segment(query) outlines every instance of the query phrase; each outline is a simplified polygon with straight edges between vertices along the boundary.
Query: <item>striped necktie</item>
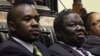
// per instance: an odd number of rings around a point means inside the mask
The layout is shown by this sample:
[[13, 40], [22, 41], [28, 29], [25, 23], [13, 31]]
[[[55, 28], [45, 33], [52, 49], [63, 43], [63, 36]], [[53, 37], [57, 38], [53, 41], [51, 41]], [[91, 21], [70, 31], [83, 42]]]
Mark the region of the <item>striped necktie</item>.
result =
[[86, 52], [87, 51], [82, 48], [78, 48], [78, 50], [79, 50], [86, 56], [88, 56], [88, 53]]
[[33, 51], [35, 56], [43, 56], [41, 52], [37, 47], [38, 46], [34, 46], [34, 50]]

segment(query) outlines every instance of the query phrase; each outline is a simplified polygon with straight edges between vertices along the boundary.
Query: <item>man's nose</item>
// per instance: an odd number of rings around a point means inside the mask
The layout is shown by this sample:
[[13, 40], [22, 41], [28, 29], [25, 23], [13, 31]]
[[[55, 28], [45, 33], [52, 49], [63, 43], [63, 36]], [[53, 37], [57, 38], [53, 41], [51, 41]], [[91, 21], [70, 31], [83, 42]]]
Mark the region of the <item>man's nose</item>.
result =
[[38, 27], [39, 26], [39, 22], [38, 22], [34, 19], [32, 19], [31, 24], [32, 27]]
[[82, 31], [86, 34], [88, 34], [84, 26], [77, 25], [79, 26], [76, 27], [76, 31]]
[[84, 30], [85, 29], [84, 26], [78, 25], [76, 27], [77, 30], [81, 30], [79, 29]]

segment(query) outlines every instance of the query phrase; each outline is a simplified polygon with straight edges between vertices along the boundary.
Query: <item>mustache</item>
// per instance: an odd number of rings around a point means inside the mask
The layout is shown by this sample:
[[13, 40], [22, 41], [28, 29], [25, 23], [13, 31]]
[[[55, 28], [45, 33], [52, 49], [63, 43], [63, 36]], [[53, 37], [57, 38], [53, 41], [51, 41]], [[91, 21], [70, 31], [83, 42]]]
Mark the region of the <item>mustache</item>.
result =
[[50, 34], [50, 32], [44, 31], [39, 32], [42, 34]]
[[73, 32], [82, 32], [87, 35], [89, 33], [85, 30], [79, 29], [81, 30], [77, 30]]

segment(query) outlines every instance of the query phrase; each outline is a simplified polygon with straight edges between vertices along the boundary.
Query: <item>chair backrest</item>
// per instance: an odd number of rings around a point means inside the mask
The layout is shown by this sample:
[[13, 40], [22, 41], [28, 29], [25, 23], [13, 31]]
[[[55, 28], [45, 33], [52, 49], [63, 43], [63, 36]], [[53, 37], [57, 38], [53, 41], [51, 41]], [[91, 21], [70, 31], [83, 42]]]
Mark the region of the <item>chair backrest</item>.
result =
[[56, 36], [54, 30], [52, 26], [42, 26], [41, 29], [42, 32], [40, 36], [39, 41], [46, 45], [48, 47], [55, 43], [57, 41]]
[[6, 38], [7, 40], [9, 36], [8, 33], [8, 28], [6, 23], [0, 23], [0, 43], [6, 40]]
[[[39, 39], [39, 41], [46, 45], [48, 47], [55, 43], [57, 41], [56, 36], [54, 30], [52, 26], [42, 26], [41, 29], [41, 33]], [[0, 43], [1, 43], [7, 39], [9, 38], [7, 26], [5, 23], [4, 25], [0, 25]]]

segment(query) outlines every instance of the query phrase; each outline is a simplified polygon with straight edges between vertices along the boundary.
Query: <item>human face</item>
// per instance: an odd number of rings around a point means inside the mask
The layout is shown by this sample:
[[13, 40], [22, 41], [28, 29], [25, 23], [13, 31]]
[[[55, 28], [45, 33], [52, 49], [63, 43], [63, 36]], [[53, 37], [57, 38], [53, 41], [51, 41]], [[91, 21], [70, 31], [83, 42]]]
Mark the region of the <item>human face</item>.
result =
[[94, 14], [90, 15], [89, 19], [91, 20], [89, 21], [88, 21], [90, 25], [89, 26], [90, 33], [95, 35], [100, 36], [100, 13], [92, 13]]
[[15, 27], [14, 26], [15, 30], [15, 33], [18, 38], [24, 41], [28, 42], [32, 42], [36, 40], [37, 40], [37, 38], [39, 35], [39, 30], [40, 32], [39, 25], [39, 17], [37, 12], [34, 8], [29, 5], [22, 5], [16, 8], [16, 21], [13, 22]]
[[63, 37], [65, 42], [69, 43], [71, 45], [75, 46], [80, 45], [84, 42], [85, 38], [84, 31], [85, 33], [85, 28], [84, 28], [82, 19], [81, 18], [78, 14], [74, 13], [70, 13], [69, 15], [65, 15], [64, 17], [64, 21], [63, 25], [64, 27], [63, 26], [63, 31], [65, 35]]

